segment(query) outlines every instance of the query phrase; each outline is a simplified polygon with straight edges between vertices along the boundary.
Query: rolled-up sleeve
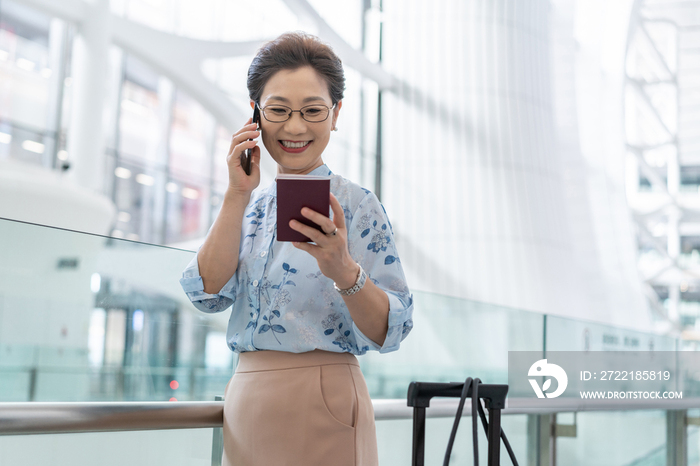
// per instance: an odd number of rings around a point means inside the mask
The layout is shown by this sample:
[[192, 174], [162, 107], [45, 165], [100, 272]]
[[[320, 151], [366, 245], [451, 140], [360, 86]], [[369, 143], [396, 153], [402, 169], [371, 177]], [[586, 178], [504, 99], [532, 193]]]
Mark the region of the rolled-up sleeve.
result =
[[182, 287], [187, 296], [195, 307], [200, 310], [207, 313], [215, 313], [223, 311], [232, 305], [235, 300], [235, 291], [237, 287], [237, 272], [233, 275], [217, 294], [211, 294], [205, 293], [202, 278], [200, 275], [198, 265], [198, 253], [192, 259], [183, 272], [180, 281]]
[[384, 353], [398, 350], [401, 342], [413, 328], [413, 298], [409, 291], [395, 244], [393, 230], [383, 207], [374, 193], [368, 193], [360, 203], [353, 215], [348, 231], [349, 248], [351, 255], [363, 268], [372, 282], [387, 294], [389, 301], [388, 330], [384, 343], [380, 346], [364, 335], [353, 322], [353, 331], [359, 348], [374, 350]]

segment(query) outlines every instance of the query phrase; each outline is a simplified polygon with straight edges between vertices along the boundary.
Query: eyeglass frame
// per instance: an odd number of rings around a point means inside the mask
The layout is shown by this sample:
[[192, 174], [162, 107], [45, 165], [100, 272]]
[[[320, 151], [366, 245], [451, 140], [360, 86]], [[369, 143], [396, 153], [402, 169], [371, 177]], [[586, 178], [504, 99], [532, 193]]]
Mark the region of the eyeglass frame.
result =
[[[298, 110], [294, 110], [290, 107], [285, 105], [279, 104], [273, 104], [262, 107], [256, 102], [255, 105], [261, 112], [263, 116], [268, 122], [273, 123], [283, 123], [289, 121], [291, 118], [293, 113], [298, 112], [303, 120], [310, 123], [320, 123], [326, 121], [330, 115], [332, 110], [336, 107], [337, 103], [335, 103], [330, 107], [324, 104], [310, 104], [306, 106], [302, 107]], [[313, 106], [325, 106], [328, 110], [328, 114], [324, 120], [314, 121], [307, 120], [303, 115], [302, 110], [308, 107], [312, 107]], [[267, 118], [265, 114], [264, 109], [271, 106], [284, 107], [290, 110], [290, 112], [287, 119], [282, 121], [273, 121]]]

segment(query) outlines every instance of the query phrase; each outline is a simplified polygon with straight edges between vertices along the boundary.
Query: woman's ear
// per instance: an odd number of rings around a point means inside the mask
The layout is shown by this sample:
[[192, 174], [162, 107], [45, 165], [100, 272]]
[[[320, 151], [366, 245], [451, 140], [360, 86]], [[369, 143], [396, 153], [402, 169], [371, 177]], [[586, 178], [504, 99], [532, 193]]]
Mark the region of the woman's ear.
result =
[[334, 110], [333, 111], [332, 127], [335, 127], [338, 117], [340, 109], [342, 106], [342, 100], [340, 101], [338, 101]]
[[253, 110], [255, 107], [255, 102], [252, 100], [250, 100], [250, 105]]

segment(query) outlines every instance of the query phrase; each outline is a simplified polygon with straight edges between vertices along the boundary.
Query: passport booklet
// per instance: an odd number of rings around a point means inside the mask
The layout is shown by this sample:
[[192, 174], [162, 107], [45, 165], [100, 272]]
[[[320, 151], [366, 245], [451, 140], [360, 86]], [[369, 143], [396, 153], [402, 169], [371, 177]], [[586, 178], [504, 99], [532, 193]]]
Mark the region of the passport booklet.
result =
[[297, 220], [322, 232], [321, 227], [301, 214], [301, 208], [307, 207], [326, 216], [330, 216], [330, 176], [290, 175], [278, 175], [276, 179], [277, 185], [277, 241], [296, 242], [313, 242], [308, 237], [290, 227], [289, 222], [293, 219]]

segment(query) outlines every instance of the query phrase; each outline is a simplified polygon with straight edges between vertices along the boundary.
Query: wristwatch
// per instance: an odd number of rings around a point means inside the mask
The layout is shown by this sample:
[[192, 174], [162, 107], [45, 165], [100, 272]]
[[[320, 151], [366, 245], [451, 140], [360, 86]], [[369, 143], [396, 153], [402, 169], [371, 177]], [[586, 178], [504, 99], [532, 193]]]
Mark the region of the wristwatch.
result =
[[360, 268], [357, 278], [356, 283], [351, 288], [347, 289], [341, 289], [337, 286], [334, 281], [334, 287], [341, 295], [345, 296], [349, 296], [354, 294], [361, 290], [365, 283], [367, 278], [367, 275], [359, 263], [357, 264]]

